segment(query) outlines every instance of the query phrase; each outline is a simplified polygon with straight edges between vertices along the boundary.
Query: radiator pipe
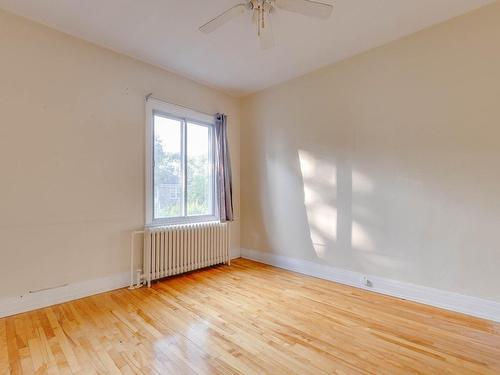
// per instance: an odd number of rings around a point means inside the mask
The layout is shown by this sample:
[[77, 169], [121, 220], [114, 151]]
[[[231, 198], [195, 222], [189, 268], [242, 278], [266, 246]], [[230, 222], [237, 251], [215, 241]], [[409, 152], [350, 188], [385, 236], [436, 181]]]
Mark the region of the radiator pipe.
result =
[[144, 234], [144, 231], [134, 231], [131, 233], [130, 248], [130, 284], [129, 289], [134, 289], [138, 288], [142, 285], [142, 281], [141, 279], [137, 280], [137, 284], [135, 286], [134, 283], [134, 250], [135, 236], [140, 234]]

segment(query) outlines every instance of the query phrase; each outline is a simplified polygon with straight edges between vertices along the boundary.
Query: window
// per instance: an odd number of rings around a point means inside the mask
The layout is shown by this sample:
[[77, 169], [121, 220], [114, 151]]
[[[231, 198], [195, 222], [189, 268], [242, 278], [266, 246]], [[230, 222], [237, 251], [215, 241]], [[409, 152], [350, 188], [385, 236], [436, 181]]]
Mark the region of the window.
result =
[[210, 116], [180, 107], [155, 100], [150, 98], [147, 103], [147, 177], [146, 212], [148, 225], [154, 225], [186, 223], [217, 220], [216, 205], [214, 204], [216, 187], [214, 175], [214, 119]]
[[177, 199], [178, 195], [178, 186], [172, 186], [174, 187], [170, 187], [170, 199]]

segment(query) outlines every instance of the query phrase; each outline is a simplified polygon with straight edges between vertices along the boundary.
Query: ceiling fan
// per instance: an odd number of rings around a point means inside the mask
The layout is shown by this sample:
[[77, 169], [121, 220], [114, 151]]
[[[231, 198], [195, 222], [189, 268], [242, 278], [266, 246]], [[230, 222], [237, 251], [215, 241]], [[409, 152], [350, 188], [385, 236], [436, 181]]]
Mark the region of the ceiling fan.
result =
[[260, 39], [261, 48], [266, 49], [274, 46], [274, 38], [270, 21], [269, 15], [277, 9], [281, 9], [313, 17], [325, 19], [330, 17], [333, 9], [332, 5], [310, 0], [246, 0], [246, 2], [234, 6], [200, 27], [199, 30], [204, 33], [208, 34], [214, 31], [229, 21], [247, 12], [252, 12], [252, 18], [257, 27], [257, 33]]

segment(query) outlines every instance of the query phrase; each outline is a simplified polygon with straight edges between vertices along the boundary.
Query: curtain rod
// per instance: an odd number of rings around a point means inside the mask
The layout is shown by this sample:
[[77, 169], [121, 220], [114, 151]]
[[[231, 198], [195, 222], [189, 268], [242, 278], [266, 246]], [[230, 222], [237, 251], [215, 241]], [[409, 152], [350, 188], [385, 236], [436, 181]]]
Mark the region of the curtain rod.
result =
[[182, 105], [164, 100], [153, 96], [153, 93], [150, 93], [145, 96], [145, 100], [146, 102], [150, 99], [154, 99], [162, 102], [175, 105], [189, 110], [196, 111], [196, 112], [204, 114], [208, 116], [215, 116], [215, 114], [201, 111], [191, 108], [187, 106]]

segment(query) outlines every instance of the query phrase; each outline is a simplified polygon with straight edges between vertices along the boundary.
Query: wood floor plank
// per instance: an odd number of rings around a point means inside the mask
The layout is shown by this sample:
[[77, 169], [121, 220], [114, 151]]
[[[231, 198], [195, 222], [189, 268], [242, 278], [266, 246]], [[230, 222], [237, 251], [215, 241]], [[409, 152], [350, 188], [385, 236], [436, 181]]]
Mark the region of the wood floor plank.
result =
[[9, 371], [9, 358], [8, 347], [7, 334], [7, 330], [6, 319], [0, 321], [0, 374], [7, 374]]
[[500, 324], [459, 314], [302, 275], [239, 258], [229, 266], [215, 267], [163, 280], [152, 287], [135, 290], [123, 289], [11, 317], [0, 319], [0, 374], [280, 374], [500, 374]]

